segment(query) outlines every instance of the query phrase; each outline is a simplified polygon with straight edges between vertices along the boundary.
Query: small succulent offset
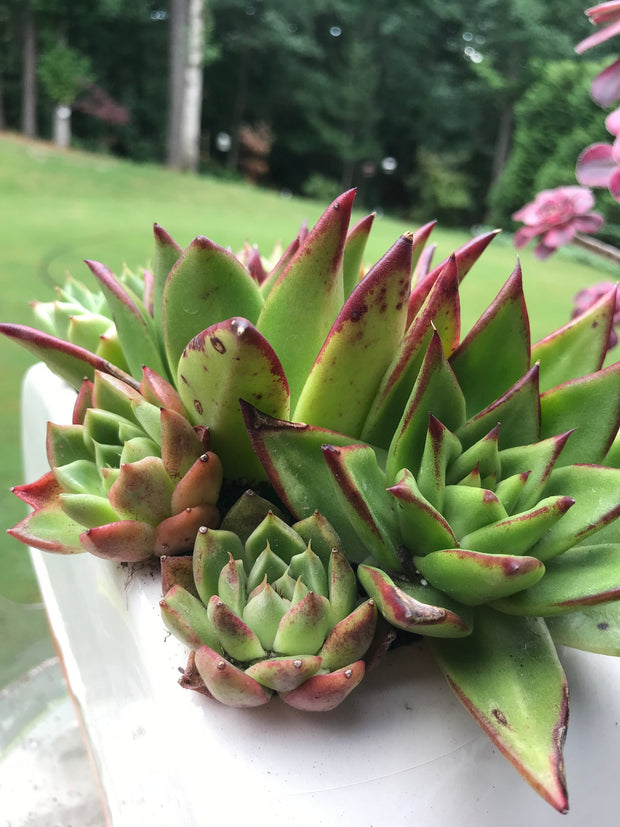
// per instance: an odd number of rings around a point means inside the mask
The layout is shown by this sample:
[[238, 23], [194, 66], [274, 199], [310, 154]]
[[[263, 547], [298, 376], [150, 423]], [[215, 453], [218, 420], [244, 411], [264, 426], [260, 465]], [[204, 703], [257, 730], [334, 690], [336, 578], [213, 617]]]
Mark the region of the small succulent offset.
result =
[[[331, 711], [361, 682], [365, 671], [364, 659], [375, 636], [377, 612], [372, 598], [360, 603], [355, 573], [340, 549], [338, 536], [318, 512], [291, 527], [270, 510], [243, 543], [237, 533], [227, 529], [199, 529], [192, 558], [163, 558], [164, 599], [160, 603], [164, 624], [193, 650], [182, 684], [205, 693], [229, 706], [250, 707], [266, 704], [274, 691], [290, 706], [308, 711]], [[247, 531], [242, 499], [229, 513], [228, 524], [233, 521]], [[196, 672], [199, 680], [189, 677]]]
[[[179, 532], [180, 542], [169, 541], [163, 566], [165, 623], [195, 650], [183, 682], [227, 703], [265, 702], [272, 691], [304, 708], [328, 709], [329, 689], [315, 693], [314, 686], [340, 681], [350, 689], [363, 671], [371, 624], [354, 627], [365, 645], [327, 656], [333, 635], [358, 614], [379, 612], [392, 627], [424, 637], [460, 700], [533, 787], [559, 811], [568, 809], [561, 752], [568, 716], [567, 686], [554, 643], [620, 655], [620, 438], [620, 363], [602, 367], [616, 308], [614, 288], [564, 327], [532, 346], [519, 267], [468, 334], [461, 336], [459, 284], [495, 234], [475, 238], [434, 269], [424, 248], [433, 224], [403, 235], [365, 275], [361, 266], [372, 215], [348, 229], [354, 192], [338, 197], [309, 233], [304, 228], [270, 271], [254, 253], [244, 263], [204, 237], [196, 238], [184, 252], [157, 226], [152, 279], [118, 281], [102, 264], [89, 263], [103, 291], [123, 355], [122, 363], [60, 338], [64, 330], [1, 325], [1, 331], [26, 345], [79, 388], [85, 371], [97, 371], [95, 405], [145, 430], [169, 478], [164, 522], [175, 517], [175, 481], [166, 466], [162, 407], [174, 409], [199, 461], [207, 447], [221, 459], [224, 497], [217, 501], [223, 524]], [[263, 513], [266, 524], [229, 518], [225, 504], [238, 487], [268, 485], [292, 515], [293, 529]], [[97, 471], [97, 507], [105, 508], [106, 477], [123, 476], [122, 442], [138, 435], [117, 427], [112, 441], [91, 435], [90, 469]], [[27, 499], [36, 509], [20, 539], [43, 548], [38, 515], [62, 510], [62, 497], [75, 496], [61, 470], [52, 487]], [[372, 603], [350, 592], [345, 615], [332, 608], [343, 596], [328, 584], [347, 558]], [[312, 635], [295, 631], [282, 649], [280, 629], [300, 614], [305, 600], [326, 615]], [[329, 526], [330, 544], [304, 534], [312, 520]], [[114, 526], [122, 538], [123, 515], [108, 496], [116, 516], [86, 535]], [[295, 551], [281, 551], [279, 537], [300, 534]], [[51, 467], [67, 465], [64, 453], [50, 451]], [[98, 443], [117, 446], [109, 459]], [[131, 512], [129, 521], [146, 522], [144, 513]], [[156, 542], [147, 553], [162, 554], [163, 543]], [[215, 485], [205, 504], [215, 508]], [[318, 671], [304, 672], [307, 656]], [[275, 568], [263, 572], [263, 554]], [[193, 550], [193, 558], [168, 556]], [[304, 679], [291, 689], [291, 675]]]

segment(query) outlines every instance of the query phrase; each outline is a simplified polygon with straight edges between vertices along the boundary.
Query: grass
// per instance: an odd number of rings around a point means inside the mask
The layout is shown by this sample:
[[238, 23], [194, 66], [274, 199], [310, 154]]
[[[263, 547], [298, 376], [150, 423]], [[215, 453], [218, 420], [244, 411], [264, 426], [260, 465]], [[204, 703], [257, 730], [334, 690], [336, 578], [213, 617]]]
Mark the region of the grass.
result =
[[[305, 219], [312, 225], [326, 205], [307, 200], [282, 198], [278, 193], [208, 178], [196, 178], [149, 165], [138, 165], [102, 156], [57, 150], [49, 145], [4, 133], [0, 135], [0, 189], [2, 208], [0, 236], [1, 321], [31, 323], [28, 301], [48, 298], [67, 270], [78, 278], [90, 279], [83, 258], [99, 259], [116, 271], [125, 263], [132, 267], [147, 263], [152, 252], [151, 224], [157, 220], [182, 246], [201, 233], [223, 245], [238, 250], [247, 239], [269, 253], [278, 239], [287, 244]], [[588, 265], [558, 255], [544, 263], [536, 262], [528, 250], [521, 257], [534, 341], [565, 322], [570, 315], [571, 297], [577, 290], [609, 276]], [[0, 686], [7, 662], [11, 665], [29, 641], [39, 642], [45, 626], [39, 611], [31, 610], [27, 622], [14, 604], [38, 599], [25, 548], [5, 535], [0, 539], [0, 594], [7, 598], [0, 605], [0, 633], [4, 642], [0, 656]], [[23, 517], [23, 506], [8, 490], [22, 478], [19, 444], [19, 387], [24, 371], [33, 359], [9, 341], [0, 341], [0, 368], [4, 400], [0, 408], [0, 524], [4, 529]], [[464, 284], [463, 309], [465, 325], [470, 324], [489, 302], [515, 266], [516, 256], [509, 238], [495, 240]], [[402, 221], [383, 217], [376, 219], [367, 253], [367, 262], [373, 263], [403, 231], [416, 228]], [[433, 234], [440, 258], [468, 240], [469, 233], [436, 229]]]

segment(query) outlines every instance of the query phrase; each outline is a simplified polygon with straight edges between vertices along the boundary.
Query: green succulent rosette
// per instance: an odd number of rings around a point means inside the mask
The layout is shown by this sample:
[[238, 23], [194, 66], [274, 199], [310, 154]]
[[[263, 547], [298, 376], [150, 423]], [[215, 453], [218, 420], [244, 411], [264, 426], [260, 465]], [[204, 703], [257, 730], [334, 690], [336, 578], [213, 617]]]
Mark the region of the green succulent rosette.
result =
[[177, 554], [191, 550], [199, 525], [218, 527], [220, 518], [217, 506], [222, 480], [222, 468], [218, 456], [208, 449], [208, 432], [193, 429], [182, 412], [182, 405], [174, 389], [150, 370], [145, 368], [141, 393], [110, 374], [96, 372], [93, 384], [85, 379], [75, 405], [73, 423], [69, 425], [48, 424], [46, 448], [51, 470], [37, 481], [13, 488], [14, 493], [33, 508], [32, 512], [8, 533], [26, 544], [47, 551], [67, 554], [87, 551], [101, 557], [128, 562], [139, 562], [153, 556]]
[[[200, 528], [191, 558], [162, 559], [165, 595], [160, 605], [165, 626], [193, 650], [181, 684], [205, 693], [224, 704], [239, 707], [266, 705], [274, 692], [288, 705], [308, 711], [331, 711], [359, 685], [365, 673], [365, 658], [375, 637], [377, 612], [372, 598], [359, 603], [356, 575], [339, 547], [339, 538], [318, 512], [291, 527], [270, 510], [243, 543], [238, 534], [224, 528], [219, 530]], [[246, 517], [241, 523], [246, 527], [250, 521]]]

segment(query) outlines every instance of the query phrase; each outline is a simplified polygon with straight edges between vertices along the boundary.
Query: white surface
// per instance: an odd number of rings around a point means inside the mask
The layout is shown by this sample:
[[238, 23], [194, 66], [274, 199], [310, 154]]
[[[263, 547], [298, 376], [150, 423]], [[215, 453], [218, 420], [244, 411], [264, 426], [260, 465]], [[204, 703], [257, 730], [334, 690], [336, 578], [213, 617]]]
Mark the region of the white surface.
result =
[[[268, 706], [252, 710], [231, 710], [177, 685], [178, 667], [185, 666], [187, 649], [166, 632], [159, 615], [160, 584], [157, 569], [147, 568], [128, 577], [129, 569], [84, 554], [66, 557], [35, 553], [36, 567], [53, 628], [63, 654], [71, 687], [80, 707], [114, 827], [228, 824], [347, 827], [445, 826], [508, 827], [613, 823], [620, 801], [620, 660], [568, 650], [561, 652], [571, 691], [571, 718], [565, 752], [571, 812], [563, 817], [536, 795], [492, 745], [449, 690], [421, 643], [392, 652], [338, 710], [324, 714], [301, 713], [274, 699]], [[26, 471], [29, 480], [48, 470], [41, 448], [46, 418], [58, 422], [69, 420], [73, 394], [41, 366], [35, 366], [25, 380]]]

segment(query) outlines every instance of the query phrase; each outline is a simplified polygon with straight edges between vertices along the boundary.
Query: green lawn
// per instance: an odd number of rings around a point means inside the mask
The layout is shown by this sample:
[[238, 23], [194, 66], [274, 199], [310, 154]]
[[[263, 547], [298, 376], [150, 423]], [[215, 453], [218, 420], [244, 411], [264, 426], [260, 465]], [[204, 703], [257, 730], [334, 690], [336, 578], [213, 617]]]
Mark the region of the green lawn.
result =
[[[126, 263], [131, 267], [147, 263], [152, 251], [151, 225], [156, 220], [183, 246], [196, 235], [203, 234], [237, 251], [247, 239], [269, 253], [278, 239], [287, 244], [305, 218], [311, 226], [325, 206], [314, 201], [284, 198], [276, 193], [207, 178], [196, 178], [148, 165], [139, 165], [85, 153], [58, 151], [45, 144], [24, 141], [15, 136], [0, 133], [0, 277], [2, 285], [1, 321], [30, 323], [29, 300], [51, 298], [53, 286], [67, 270], [77, 277], [88, 279], [84, 258], [101, 260], [114, 270]], [[2, 534], [0, 538], [0, 641], [0, 685], [21, 666], [17, 655], [33, 644], [38, 658], [46, 628], [40, 611], [20, 609], [14, 604], [38, 599], [24, 547]], [[535, 262], [529, 250], [521, 255], [534, 341], [568, 320], [572, 295], [582, 287], [610, 276], [558, 254], [546, 263]], [[8, 488], [21, 480], [19, 445], [19, 386], [24, 370], [33, 361], [15, 345], [3, 340], [0, 345], [3, 403], [0, 407], [0, 524], [4, 529], [18, 521], [25, 511]], [[497, 238], [464, 283], [463, 300], [465, 324], [471, 323], [500, 287], [515, 266], [516, 256], [509, 239]], [[371, 264], [411, 225], [383, 217], [377, 219], [366, 255]], [[441, 258], [466, 241], [469, 233], [439, 230], [432, 233]]]

